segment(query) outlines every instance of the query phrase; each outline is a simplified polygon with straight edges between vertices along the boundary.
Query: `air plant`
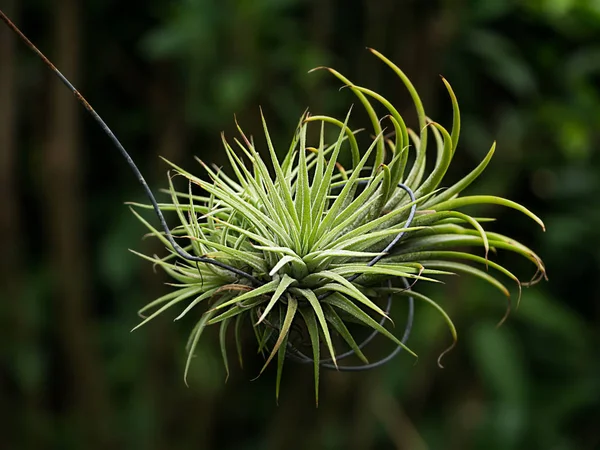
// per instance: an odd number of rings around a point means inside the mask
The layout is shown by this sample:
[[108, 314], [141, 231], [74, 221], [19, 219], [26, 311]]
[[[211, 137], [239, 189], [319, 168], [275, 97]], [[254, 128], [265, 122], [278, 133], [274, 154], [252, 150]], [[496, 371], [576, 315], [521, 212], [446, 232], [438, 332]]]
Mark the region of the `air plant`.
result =
[[[416, 90], [401, 69], [377, 51], [369, 50], [393, 70], [412, 96], [419, 122], [418, 134], [409, 129], [395, 107], [380, 94], [355, 84], [333, 69], [326, 69], [354, 93], [369, 116], [374, 136], [366, 149], [359, 148], [356, 132], [348, 127], [350, 111], [344, 120], [306, 113], [301, 118], [285, 157], [279, 160], [263, 116], [264, 140], [249, 139], [238, 125], [239, 137], [230, 142], [222, 135], [223, 148], [229, 160], [232, 175], [198, 160], [207, 175], [204, 179], [170, 163], [175, 175], [185, 177], [189, 189], [178, 191], [169, 177], [170, 202], [158, 206], [164, 211], [175, 211], [181, 224], [171, 231], [189, 253], [228, 264], [239, 272], [208, 264], [197, 264], [179, 255], [165, 236], [134, 210], [135, 214], [168, 249], [165, 257], [138, 255], [162, 267], [178, 283], [170, 293], [143, 307], [141, 326], [172, 307], [184, 305], [176, 320], [193, 313], [198, 320], [189, 338], [186, 375], [200, 335], [208, 325], [219, 325], [221, 352], [228, 372], [227, 329], [235, 328], [237, 350], [241, 359], [240, 328], [248, 324], [254, 328], [258, 347], [268, 355], [262, 370], [277, 356], [277, 395], [285, 359], [313, 363], [317, 387], [320, 368], [370, 368], [382, 362], [370, 364], [348, 325], [355, 322], [389, 338], [400, 349], [417, 356], [384, 325], [392, 319], [379, 300], [394, 296], [421, 300], [437, 310], [445, 320], [455, 343], [457, 330], [444, 310], [433, 300], [419, 292], [417, 282], [438, 282], [441, 275], [467, 273], [485, 280], [509, 297], [508, 288], [488, 272], [488, 268], [513, 280], [521, 288], [518, 278], [504, 267], [488, 259], [490, 249], [510, 250], [527, 258], [538, 268], [533, 283], [545, 276], [544, 265], [534, 252], [511, 238], [484, 230], [482, 224], [488, 219], [477, 219], [457, 210], [474, 204], [498, 204], [521, 211], [544, 227], [541, 220], [525, 208], [509, 200], [492, 196], [459, 196], [484, 170], [496, 149], [494, 143], [483, 161], [467, 176], [451, 186], [441, 184], [459, 143], [460, 117], [458, 103], [448, 81], [442, 79], [452, 101], [453, 122], [451, 131], [428, 119]], [[425, 171], [428, 139], [433, 137], [436, 164], [429, 174]], [[364, 366], [338, 366], [338, 360], [353, 353], [363, 362]], [[312, 355], [305, 355], [292, 340], [302, 342], [303, 333], [311, 343]], [[352, 166], [344, 169], [337, 163], [342, 151], [351, 153]], [[320, 139], [312, 145], [308, 141], [309, 127], [316, 127]], [[340, 354], [334, 346], [335, 336], [350, 350]], [[338, 138], [326, 143], [326, 126], [334, 129]], [[378, 118], [374, 103], [382, 105], [388, 114]], [[480, 247], [480, 255], [455, 248]], [[200, 188], [200, 195], [192, 193], [192, 185]], [[391, 130], [382, 128], [386, 121]]]
[[[506, 295], [510, 311], [510, 292], [495, 274], [516, 282], [520, 298], [521, 286], [533, 284], [546, 277], [543, 262], [532, 250], [507, 236], [484, 230], [483, 225], [491, 219], [473, 217], [458, 210], [470, 205], [495, 204], [519, 210], [543, 227], [542, 221], [525, 207], [506, 199], [487, 195], [460, 196], [481, 175], [495, 152], [495, 142], [481, 163], [454, 185], [443, 182], [458, 145], [460, 130], [460, 110], [450, 84], [442, 78], [453, 105], [453, 123], [450, 131], [427, 117], [420, 99], [409, 79], [395, 64], [374, 49], [369, 51], [394, 72], [411, 96], [419, 120], [416, 132], [408, 128], [395, 106], [378, 93], [355, 84], [333, 69], [326, 69], [354, 94], [369, 117], [373, 137], [362, 150], [355, 131], [348, 126], [351, 110], [344, 119], [303, 113], [284, 158], [280, 160], [261, 112], [264, 135], [259, 141], [246, 136], [238, 124], [239, 137], [229, 141], [222, 135], [223, 147], [231, 167], [228, 173], [198, 159], [206, 175], [203, 179], [169, 162], [173, 174], [185, 178], [187, 189], [177, 190], [169, 175], [170, 202], [159, 204], [125, 149], [83, 97], [0, 11], [0, 15], [57, 74], [104, 129], [130, 165], [150, 200], [150, 205], [131, 204], [133, 213], [165, 247], [165, 256], [137, 255], [161, 267], [175, 281], [169, 293], [142, 308], [143, 325], [175, 306], [180, 309], [176, 320], [189, 315], [196, 318], [187, 346], [186, 378], [200, 337], [208, 325], [218, 325], [221, 351], [225, 368], [229, 375], [227, 335], [233, 329], [238, 357], [242, 363], [242, 327], [251, 327], [266, 360], [261, 372], [277, 358], [276, 391], [278, 395], [285, 360], [313, 364], [317, 403], [320, 369], [363, 370], [379, 366], [403, 350], [417, 357], [406, 344], [412, 325], [415, 299], [437, 310], [448, 326], [453, 342], [440, 358], [456, 344], [457, 329], [442, 307], [418, 290], [423, 283], [437, 283], [443, 275], [466, 273], [485, 280]], [[506, 250], [518, 254], [532, 262], [537, 271], [530, 282], [523, 283], [509, 270], [489, 258], [491, 250]], [[370, 363], [362, 349], [379, 333], [395, 343], [395, 350], [383, 359]], [[409, 305], [408, 321], [402, 339], [389, 330], [391, 305], [406, 297]], [[152, 208], [160, 220], [162, 229], [157, 229], [138, 210]], [[433, 170], [426, 171], [427, 148], [433, 139], [435, 160]], [[169, 230], [163, 212], [175, 212], [180, 224]], [[363, 364], [347, 367], [338, 363], [353, 354]], [[343, 168], [338, 161], [343, 152], [349, 152], [351, 167]], [[358, 344], [357, 330], [371, 333]], [[388, 110], [382, 118], [377, 116], [376, 107]], [[338, 138], [326, 141], [332, 130]]]

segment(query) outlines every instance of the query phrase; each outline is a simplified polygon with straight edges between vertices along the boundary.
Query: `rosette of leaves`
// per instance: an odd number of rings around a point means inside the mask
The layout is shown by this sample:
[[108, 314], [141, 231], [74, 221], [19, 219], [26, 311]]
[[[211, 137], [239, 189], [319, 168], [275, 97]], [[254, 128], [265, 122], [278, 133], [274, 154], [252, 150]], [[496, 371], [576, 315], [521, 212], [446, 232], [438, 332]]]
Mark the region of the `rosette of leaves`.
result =
[[[450, 131], [427, 117], [418, 94], [404, 73], [381, 53], [370, 51], [394, 72], [410, 93], [418, 118], [417, 132], [408, 128], [396, 108], [379, 93], [354, 84], [335, 70], [327, 69], [354, 93], [370, 119], [373, 137], [366, 148], [360, 149], [356, 133], [348, 127], [349, 114], [343, 119], [304, 113], [283, 160], [279, 160], [263, 117], [264, 140], [249, 139], [238, 126], [240, 137], [229, 143], [223, 135], [223, 146], [231, 165], [230, 174], [201, 162], [206, 175], [203, 179], [171, 163], [174, 173], [187, 179], [187, 189], [178, 191], [169, 177], [170, 202], [158, 205], [162, 211], [174, 211], [181, 223], [170, 232], [185, 251], [221, 265], [208, 264], [183, 258], [169, 239], [134, 210], [136, 215], [167, 248], [164, 257], [139, 255], [164, 269], [173, 280], [172, 291], [142, 308], [142, 325], [175, 306], [179, 309], [178, 319], [191, 314], [197, 319], [188, 341], [186, 376], [199, 339], [208, 325], [219, 325], [221, 349], [227, 374], [229, 370], [226, 336], [232, 328], [241, 363], [241, 327], [252, 326], [259, 348], [267, 358], [263, 368], [277, 358], [276, 395], [278, 395], [284, 361], [294, 354], [293, 334], [305, 335], [313, 354], [316, 400], [322, 352], [335, 368], [341, 342], [366, 364], [368, 361], [351, 330], [359, 324], [383, 335], [412, 355], [417, 356], [386, 327], [389, 317], [380, 300], [392, 294], [395, 299], [409, 296], [436, 309], [447, 322], [454, 344], [457, 334], [451, 319], [435, 301], [417, 291], [422, 282], [438, 282], [442, 275], [464, 273], [483, 279], [509, 297], [502, 277], [515, 281], [520, 295], [522, 283], [511, 271], [487, 258], [490, 250], [505, 250], [522, 256], [532, 262], [537, 271], [528, 285], [546, 277], [543, 262], [532, 250], [509, 237], [483, 229], [487, 219], [475, 218], [460, 211], [463, 207], [480, 204], [496, 204], [519, 210], [543, 227], [542, 220], [524, 207], [506, 199], [489, 195], [460, 196], [463, 191], [483, 172], [494, 154], [495, 143], [481, 163], [458, 182], [448, 184], [443, 181], [458, 145], [460, 129], [459, 105], [449, 83], [442, 78], [453, 105], [453, 124]], [[344, 169], [338, 162], [341, 152], [348, 151], [353, 165]], [[326, 128], [333, 128], [338, 138], [326, 143]], [[309, 127], [316, 127], [317, 142], [308, 142]], [[433, 170], [426, 170], [426, 159], [434, 157]], [[377, 116], [376, 107], [388, 110], [384, 117]]]

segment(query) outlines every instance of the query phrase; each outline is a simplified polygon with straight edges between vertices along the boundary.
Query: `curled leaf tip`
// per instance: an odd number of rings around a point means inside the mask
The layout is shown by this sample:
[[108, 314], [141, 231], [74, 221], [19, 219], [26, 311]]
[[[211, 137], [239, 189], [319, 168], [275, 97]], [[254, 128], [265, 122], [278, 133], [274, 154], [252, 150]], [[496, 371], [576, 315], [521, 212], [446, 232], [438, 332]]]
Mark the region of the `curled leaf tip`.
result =
[[393, 117], [391, 114], [389, 114], [382, 116], [379, 120], [379, 124], [381, 124], [384, 120], [389, 119]]
[[456, 338], [455, 338], [452, 344], [440, 354], [437, 360], [438, 367], [442, 369], [444, 369], [445, 368], [443, 364], [442, 363], [442, 358], [448, 353], [455, 347], [457, 342]]
[[264, 367], [262, 371], [261, 369], [261, 372], [255, 377], [249, 380], [252, 382], [256, 381], [260, 376], [261, 375], [263, 370], [264, 370]]
[[383, 314], [383, 317], [391, 322], [393, 328], [394, 326], [395, 328], [395, 323], [391, 317], [387, 314]]
[[332, 70], [328, 67], [324, 66], [318, 66], [316, 67], [309, 70], [308, 69], [308, 73], [312, 73], [319, 70], [326, 70], [330, 71]]
[[435, 126], [437, 125], [436, 122], [434, 122], [430, 120], [428, 120], [424, 126], [420, 129], [420, 133], [422, 133], [428, 128], [431, 126]]
[[510, 295], [507, 295], [507, 305], [504, 316], [501, 319], [496, 325], [496, 329], [502, 326], [508, 318], [511, 312], [512, 308], [512, 304], [511, 300]]
[[338, 162], [335, 162], [335, 167], [341, 172], [346, 173], [346, 171], [342, 164]]

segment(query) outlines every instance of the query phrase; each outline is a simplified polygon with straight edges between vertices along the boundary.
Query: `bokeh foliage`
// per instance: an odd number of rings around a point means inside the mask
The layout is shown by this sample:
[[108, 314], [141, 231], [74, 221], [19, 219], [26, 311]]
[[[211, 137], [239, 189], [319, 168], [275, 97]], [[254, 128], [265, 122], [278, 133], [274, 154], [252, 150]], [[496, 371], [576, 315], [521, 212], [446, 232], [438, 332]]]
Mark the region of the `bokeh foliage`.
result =
[[[367, 374], [323, 373], [320, 407], [314, 410], [311, 367], [288, 365], [279, 407], [273, 397], [274, 369], [252, 382], [263, 362], [247, 352], [243, 371], [235, 370], [226, 384], [215, 333], [200, 344], [187, 389], [181, 378], [185, 361], [184, 342], [191, 323], [173, 324], [170, 316], [132, 334], [138, 308], [165, 291], [163, 279], [126, 250], [161, 251], [139, 237], [144, 231], [122, 202], [142, 199], [138, 185], [104, 137], [67, 92], [23, 46], [1, 34], [0, 70], [2, 95], [3, 131], [2, 168], [2, 288], [0, 292], [0, 403], [2, 407], [2, 445], [11, 448], [263, 449], [270, 448], [594, 449], [600, 445], [600, 284], [598, 276], [600, 265], [600, 3], [596, 0], [474, 0], [462, 1], [204, 0], [131, 2], [5, 1], [17, 23], [77, 84], [126, 145], [155, 186], [165, 185], [166, 168], [159, 155], [191, 168], [194, 156], [223, 164], [219, 131], [232, 134], [234, 112], [248, 134], [260, 134], [259, 104], [270, 119], [272, 139], [285, 144], [303, 110], [342, 114], [353, 98], [328, 77], [305, 72], [316, 65], [330, 65], [406, 107], [406, 118], [413, 127], [409, 99], [363, 48], [373, 46], [393, 59], [413, 79], [429, 113], [445, 125], [451, 124], [450, 106], [438, 73], [450, 80], [461, 104], [464, 130], [449, 179], [458, 179], [476, 165], [496, 138], [498, 148], [485, 176], [472, 189], [518, 200], [544, 219], [548, 231], [542, 235], [517, 213], [495, 208], [493, 230], [512, 236], [536, 250], [545, 261], [550, 281], [524, 291], [520, 307], [499, 330], [494, 327], [504, 312], [503, 300], [486, 284], [459, 277], [430, 292], [452, 315], [462, 339], [439, 370], [436, 357], [448, 344], [443, 321], [425, 307], [418, 307], [411, 345], [421, 356], [418, 364], [403, 356], [381, 369]], [[525, 279], [529, 268], [512, 258], [509, 264]], [[371, 351], [385, 353], [390, 345], [383, 339]], [[398, 309], [393, 320], [403, 325], [405, 311]]]

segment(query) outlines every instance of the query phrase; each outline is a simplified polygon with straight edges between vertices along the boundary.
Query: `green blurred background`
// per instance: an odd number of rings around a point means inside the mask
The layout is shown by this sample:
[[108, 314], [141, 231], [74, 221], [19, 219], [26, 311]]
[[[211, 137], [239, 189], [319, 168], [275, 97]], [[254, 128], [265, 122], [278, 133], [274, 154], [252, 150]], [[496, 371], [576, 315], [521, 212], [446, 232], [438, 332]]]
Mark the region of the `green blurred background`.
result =
[[[165, 277], [126, 250], [160, 252], [160, 247], [142, 238], [144, 229], [123, 202], [143, 199], [140, 187], [105, 135], [43, 64], [2, 25], [0, 35], [0, 448], [13, 449], [521, 449], [600, 449], [600, 0], [134, 0], [2, 0], [0, 6], [81, 90], [118, 135], [155, 188], [166, 186], [166, 167], [159, 154], [202, 174], [193, 156], [224, 164], [219, 132], [234, 133], [234, 113], [248, 133], [260, 136], [258, 107], [262, 105], [275, 140], [283, 151], [303, 110], [343, 115], [355, 99], [325, 72], [306, 74], [314, 66], [328, 65], [393, 100], [415, 126], [408, 95], [386, 67], [364, 49], [367, 45], [383, 52], [405, 70], [422, 95], [428, 115], [449, 126], [452, 109], [438, 74], [451, 81], [463, 111], [463, 134], [449, 179], [456, 179], [476, 165], [497, 138], [498, 150], [484, 177], [470, 190], [505, 196], [528, 206], [547, 223], [546, 233], [517, 214], [500, 208], [479, 211], [500, 218], [493, 228], [518, 239], [539, 252], [547, 265], [550, 281], [525, 290], [520, 306], [500, 329], [494, 327], [504, 313], [505, 300], [486, 284], [458, 277], [428, 291], [451, 314], [459, 330], [459, 343], [440, 370], [435, 361], [450, 339], [440, 316], [419, 304], [410, 345], [421, 356], [418, 364], [404, 354], [380, 370], [355, 374], [323, 373], [319, 409], [315, 409], [311, 367], [286, 364], [279, 406], [275, 402], [273, 369], [254, 381], [262, 362], [249, 340], [243, 371], [232, 360], [233, 374], [226, 383], [215, 333], [206, 333], [194, 362], [189, 389], [183, 384], [184, 343], [192, 321], [172, 323], [173, 312], [130, 334], [140, 307], [168, 290]], [[532, 275], [530, 268], [517, 259], [506, 262], [525, 281]], [[369, 350], [375, 355], [390, 349], [381, 341]]]

